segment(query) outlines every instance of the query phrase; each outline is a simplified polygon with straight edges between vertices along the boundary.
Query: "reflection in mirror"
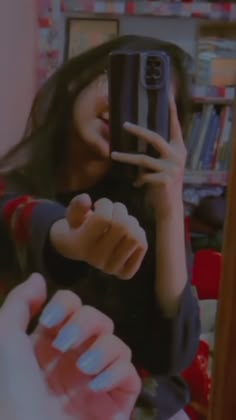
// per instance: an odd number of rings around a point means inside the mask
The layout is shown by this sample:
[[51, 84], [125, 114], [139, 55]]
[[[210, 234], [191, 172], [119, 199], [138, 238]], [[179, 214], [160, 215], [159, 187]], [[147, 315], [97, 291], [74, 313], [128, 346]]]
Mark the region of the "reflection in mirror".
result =
[[196, 287], [199, 301], [201, 322], [201, 330], [200, 345], [195, 360], [188, 370], [189, 375], [187, 379], [191, 392], [191, 406], [197, 416], [206, 419], [208, 410], [212, 379], [212, 367], [215, 357], [215, 337], [217, 326], [216, 318], [218, 303], [221, 299], [220, 288], [224, 235], [224, 228], [226, 217], [226, 206], [228, 174], [232, 152], [232, 110], [235, 93], [235, 83], [236, 29], [234, 23], [214, 22], [199, 22], [196, 40], [196, 60], [193, 78], [193, 107], [187, 139], [188, 156], [185, 180], [184, 197], [186, 209], [189, 213], [188, 222], [194, 256], [192, 282]]
[[[188, 140], [188, 159], [187, 163], [191, 168], [187, 167], [187, 174], [194, 179], [194, 173], [198, 174], [199, 180], [191, 190], [194, 198], [197, 192], [202, 195], [192, 210], [190, 217], [194, 262], [192, 283], [196, 286], [198, 294], [201, 320], [201, 339], [199, 349], [195, 361], [195, 370], [189, 382], [190, 388], [198, 384], [199, 388], [192, 397], [192, 405], [197, 413], [205, 418], [207, 417], [212, 379], [216, 386], [214, 393], [219, 389], [217, 384], [219, 368], [224, 361], [221, 357], [220, 338], [215, 344], [215, 335], [218, 328], [217, 319], [217, 309], [222, 296], [220, 291], [221, 271], [224, 252], [227, 250], [228, 242], [223, 253], [224, 231], [226, 216], [226, 196], [228, 200], [228, 174], [232, 153], [232, 144], [235, 139], [232, 135], [233, 107], [235, 94], [236, 66], [236, 28], [234, 23], [216, 22], [199, 23], [198, 29], [195, 80], [195, 86], [201, 97], [194, 100], [194, 115], [193, 120], [190, 124], [190, 134]], [[225, 312], [227, 304], [225, 299], [221, 313], [224, 324], [225, 334], [230, 325]], [[214, 396], [213, 403], [214, 410], [211, 419], [216, 419], [217, 396]], [[217, 367], [212, 373], [212, 367], [215, 361], [217, 355]], [[222, 411], [220, 419], [226, 419], [230, 418]], [[185, 195], [189, 194], [188, 187], [185, 191]], [[221, 287], [226, 290], [225, 283]], [[221, 389], [222, 395], [225, 390]]]
[[236, 197], [235, 193], [236, 179], [236, 109], [234, 106], [234, 125], [232, 139], [233, 144], [232, 151], [232, 160], [229, 180], [227, 205], [228, 205], [224, 239], [223, 256], [224, 254], [220, 296], [217, 320], [217, 330], [215, 346], [215, 353], [213, 375], [213, 384], [211, 405], [209, 416], [209, 420], [235, 420], [235, 398], [236, 376], [236, 359], [235, 355], [236, 347], [236, 308], [235, 304], [236, 300], [236, 219]]
[[[113, 320], [117, 334], [132, 349], [133, 359], [142, 379], [142, 391], [133, 418], [142, 420], [159, 418], [181, 420], [186, 418], [206, 420], [211, 390], [212, 364], [215, 364], [211, 420], [216, 420], [216, 406], [222, 415], [221, 420], [228, 420], [226, 404], [231, 407], [232, 401], [225, 399], [223, 387], [230, 376], [227, 358], [230, 354], [229, 338], [233, 327], [231, 310], [225, 315], [229, 290], [233, 299], [233, 277], [229, 268], [236, 259], [227, 239], [224, 250], [226, 254], [222, 290], [222, 302], [219, 294], [226, 206], [228, 171], [231, 152], [232, 106], [235, 91], [234, 84], [235, 61], [231, 59], [235, 52], [236, 26], [230, 23], [204, 23], [197, 19], [168, 19], [122, 16], [114, 27], [122, 36], [132, 32], [151, 36], [156, 40], [130, 37], [114, 39], [102, 49], [88, 51], [82, 58], [78, 56], [81, 45], [104, 39], [101, 22], [81, 18], [76, 19], [68, 32], [66, 54], [76, 56], [52, 77], [37, 96], [22, 143], [0, 160], [0, 172], [4, 181], [0, 215], [3, 228], [1, 236], [1, 272], [9, 287], [8, 272], [17, 281], [33, 270], [46, 272], [51, 294], [60, 288], [69, 288], [81, 297], [84, 303], [101, 310]], [[151, 173], [146, 174], [136, 186], [128, 184], [124, 169], [125, 159], [131, 159], [132, 164], [140, 164], [136, 156], [123, 157], [122, 169], [118, 174], [110, 164], [111, 120], [111, 99], [108, 95], [107, 67], [108, 53], [120, 47], [148, 49], [167, 48], [175, 67], [175, 80], [177, 111], [172, 100], [167, 109], [171, 108], [172, 135], [170, 144], [157, 135], [131, 126], [126, 127], [133, 139], [133, 133], [155, 146], [165, 159], [146, 157], [140, 161]], [[58, 32], [48, 27], [48, 38], [43, 27], [40, 48], [45, 48], [39, 64], [48, 63], [47, 72], [39, 72], [42, 77], [55, 70], [54, 52], [50, 54], [45, 46]], [[187, 280], [185, 257], [185, 229], [190, 259], [193, 264], [191, 281], [200, 306], [201, 328], [200, 346], [198, 340], [199, 311]], [[231, 182], [229, 217], [226, 232], [231, 241], [235, 228], [229, 225], [235, 212]], [[185, 150], [177, 115], [180, 121], [188, 151], [186, 170], [184, 174]], [[215, 346], [216, 320], [218, 301], [220, 301], [219, 330]], [[187, 86], [190, 79], [192, 83], [192, 98], [188, 101]], [[158, 39], [171, 42], [183, 48], [187, 54], [175, 46], [160, 43]], [[145, 228], [149, 246], [148, 253], [144, 256], [147, 246], [141, 225]], [[84, 195], [75, 201], [71, 199], [82, 192], [89, 193], [90, 197]], [[149, 103], [152, 112], [157, 102], [152, 97]], [[185, 214], [182, 202], [183, 174]], [[61, 39], [67, 38], [61, 25]], [[142, 181], [148, 185], [148, 195], [142, 185]], [[95, 207], [91, 204], [104, 197]], [[226, 398], [234, 398], [231, 391]], [[162, 188], [157, 184], [164, 179]], [[234, 308], [231, 299], [229, 309]], [[191, 57], [196, 57], [195, 66]], [[232, 178], [236, 170], [233, 166]]]

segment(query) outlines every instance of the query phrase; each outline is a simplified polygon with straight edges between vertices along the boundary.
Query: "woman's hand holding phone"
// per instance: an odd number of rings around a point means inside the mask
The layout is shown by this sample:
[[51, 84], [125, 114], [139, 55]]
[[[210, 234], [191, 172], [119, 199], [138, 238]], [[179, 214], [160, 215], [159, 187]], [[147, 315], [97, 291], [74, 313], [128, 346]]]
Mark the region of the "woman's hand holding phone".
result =
[[139, 176], [134, 185], [140, 187], [146, 184], [150, 186], [151, 198], [158, 217], [164, 218], [168, 216], [170, 212], [175, 211], [176, 206], [180, 201], [182, 204], [182, 193], [184, 172], [187, 153], [184, 143], [180, 124], [178, 118], [175, 100], [172, 93], [169, 100], [170, 114], [170, 141], [168, 142], [156, 133], [148, 129], [127, 122], [124, 126], [124, 129], [148, 143], [160, 154], [160, 158], [156, 158], [143, 154], [133, 154], [117, 152], [113, 151], [111, 156], [114, 161], [138, 166], [144, 169], [144, 172]]

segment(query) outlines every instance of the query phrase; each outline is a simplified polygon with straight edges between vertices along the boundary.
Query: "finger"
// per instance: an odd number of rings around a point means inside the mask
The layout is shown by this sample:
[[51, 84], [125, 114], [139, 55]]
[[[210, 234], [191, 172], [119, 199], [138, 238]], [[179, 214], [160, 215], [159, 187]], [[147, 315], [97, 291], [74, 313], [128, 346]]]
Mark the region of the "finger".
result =
[[72, 348], [78, 347], [85, 343], [88, 340], [94, 337], [104, 334], [113, 334], [114, 326], [112, 320], [102, 313], [96, 309], [92, 307], [88, 306], [83, 306], [79, 312], [74, 314], [68, 322], [64, 326], [53, 343], [53, 347], [62, 352], [65, 352]]
[[170, 147], [168, 141], [168, 139], [164, 139], [157, 133], [149, 129], [127, 122], [124, 125], [124, 129], [145, 141], [149, 144], [157, 151], [163, 156], [168, 156], [168, 155], [170, 151]]
[[140, 226], [136, 218], [129, 216], [126, 222], [127, 226], [126, 234], [121, 239], [114, 247], [109, 257], [106, 262], [105, 266], [106, 272], [108, 272], [115, 275], [119, 274], [119, 277], [122, 278], [119, 273], [123, 272], [123, 269], [126, 263], [129, 259], [135, 252], [140, 246], [146, 248], [147, 246], [145, 232]]
[[170, 97], [169, 103], [170, 113], [170, 134], [171, 142], [179, 144], [184, 144], [181, 127], [180, 124], [178, 117], [177, 109], [174, 95], [171, 92]]
[[[109, 212], [106, 216], [107, 220], [106, 224], [103, 223], [103, 231], [100, 227], [100, 234], [97, 238], [96, 246], [95, 246], [91, 255], [91, 264], [97, 268], [111, 274], [116, 274], [111, 268], [111, 272], [107, 266], [107, 263], [110, 262], [113, 264], [118, 262], [115, 255], [114, 256], [114, 251], [116, 248], [120, 249], [122, 245], [121, 244], [122, 239], [128, 235], [128, 228], [129, 230], [128, 222], [129, 218], [127, 210], [125, 206], [121, 203], [114, 203], [109, 202]], [[128, 253], [130, 247], [133, 246], [135, 241], [131, 238], [130, 244], [129, 248], [125, 247], [126, 248], [122, 250], [122, 254], [127, 250]], [[108, 223], [108, 214], [111, 215], [110, 223]], [[102, 212], [102, 205], [99, 210]]]
[[39, 324], [47, 328], [51, 328], [60, 325], [64, 321], [70, 317], [81, 308], [82, 304], [81, 300], [76, 294], [71, 291], [67, 290], [60, 290], [56, 292], [56, 293], [44, 309], [39, 319]]
[[[125, 262], [138, 246], [136, 237], [136, 233], [141, 229], [137, 220], [133, 217], [128, 215], [127, 208], [123, 204], [118, 202], [113, 204], [113, 208], [112, 223], [110, 228], [103, 236], [100, 241], [100, 253], [98, 249], [96, 257], [97, 263], [103, 260], [103, 266], [99, 268], [112, 275], [116, 275]], [[108, 250], [107, 255], [104, 261], [104, 250]]]
[[139, 166], [146, 169], [146, 170], [158, 172], [156, 171], [162, 171], [166, 162], [162, 159], [157, 159], [147, 155], [141, 154], [131, 154], [119, 152], [112, 152], [112, 159], [116, 161], [118, 161], [122, 163], [126, 163]]
[[[104, 244], [101, 243], [101, 241], [107, 234], [109, 232], [112, 225], [113, 204], [109, 199], [103, 198], [94, 203], [94, 212], [87, 220], [81, 228], [79, 235], [80, 242], [83, 243], [83, 247], [81, 249], [81, 258], [85, 260], [98, 268], [102, 269], [104, 261], [104, 254], [108, 250], [104, 248]], [[109, 250], [111, 246], [111, 243], [109, 243]]]
[[136, 187], [140, 187], [144, 185], [145, 184], [150, 184], [163, 185], [169, 183], [173, 178], [178, 179], [183, 178], [184, 172], [185, 171], [180, 170], [178, 166], [174, 163], [174, 164], [170, 162], [166, 162], [164, 171], [163, 172], [157, 173], [145, 173], [139, 176], [138, 178], [133, 185]]
[[125, 239], [121, 239], [109, 255], [108, 259], [107, 260], [104, 264], [104, 270], [108, 273], [112, 275], [118, 275], [119, 278], [123, 278], [118, 274], [122, 271], [124, 266], [127, 260], [133, 255], [137, 248], [137, 241], [132, 238], [123, 238]]
[[114, 362], [119, 359], [130, 361], [131, 359], [131, 350], [117, 337], [113, 335], [103, 335], [98, 338], [83, 355], [79, 358], [77, 362], [77, 366], [84, 374], [91, 375], [96, 375], [109, 366]]
[[135, 394], [136, 397], [140, 391], [141, 387], [140, 380], [136, 371], [134, 367], [130, 362], [122, 360], [118, 360], [112, 364], [94, 379], [88, 385], [91, 390], [95, 392], [110, 392], [117, 388], [124, 393], [131, 394]]
[[95, 202], [94, 207], [94, 212], [95, 216], [99, 218], [100, 220], [105, 222], [107, 227], [108, 226], [111, 224], [112, 220], [113, 208], [113, 204], [110, 200], [106, 198], [102, 198]]
[[128, 215], [128, 211], [126, 207], [123, 203], [117, 202], [116, 201], [113, 205], [112, 218], [112, 220], [119, 224], [121, 224], [127, 219]]
[[47, 296], [46, 284], [45, 281], [41, 275], [37, 273], [35, 273], [30, 276], [28, 280], [18, 286], [10, 292], [3, 305], [1, 309], [1, 316], [3, 321], [6, 322], [9, 327], [13, 328], [15, 327], [23, 331], [26, 330], [31, 319], [36, 315], [37, 315], [45, 301]]
[[171, 181], [171, 177], [170, 174], [166, 173], [160, 173], [156, 174], [146, 174], [141, 176], [139, 180], [136, 184], [137, 187], [145, 185], [143, 184], [156, 185], [160, 185], [158, 186], [166, 185]]
[[70, 227], [75, 228], [80, 226], [84, 221], [92, 212], [92, 202], [90, 196], [87, 194], [81, 194], [72, 199], [66, 213], [66, 217]]
[[34, 345], [38, 344], [42, 339], [46, 339], [52, 341], [58, 333], [59, 329], [66, 323], [71, 316], [81, 308], [82, 303], [79, 297], [74, 293], [68, 290], [59, 290], [53, 297], [45, 307], [41, 314], [39, 318], [38, 324], [34, 330], [31, 335], [31, 340]]
[[122, 269], [118, 274], [118, 277], [124, 280], [128, 280], [132, 278], [138, 271], [143, 261], [143, 260], [148, 248], [148, 246], [144, 246], [136, 249], [135, 251], [129, 258], [124, 265]]
[[113, 203], [106, 198], [102, 198], [95, 202], [94, 207], [94, 212], [92, 216], [88, 219], [83, 228], [83, 233], [87, 238], [87, 243], [91, 243], [91, 239], [95, 242], [108, 230], [110, 226], [112, 221]]

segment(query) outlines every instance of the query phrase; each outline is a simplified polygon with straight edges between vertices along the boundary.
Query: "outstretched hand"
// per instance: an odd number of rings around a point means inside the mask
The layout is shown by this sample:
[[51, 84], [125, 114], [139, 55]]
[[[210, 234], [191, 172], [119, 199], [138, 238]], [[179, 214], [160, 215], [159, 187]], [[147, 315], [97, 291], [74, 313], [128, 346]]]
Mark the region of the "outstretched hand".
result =
[[95, 202], [94, 207], [90, 198], [87, 194], [82, 194], [74, 198], [69, 205], [66, 218], [55, 222], [50, 231], [50, 237], [53, 245], [58, 252], [67, 258], [83, 261], [100, 270], [108, 274], [114, 275], [121, 279], [129, 279], [133, 277], [138, 270], [142, 262], [148, 248], [146, 235], [143, 229], [135, 218], [129, 214], [124, 204], [118, 202], [113, 203], [105, 197]]

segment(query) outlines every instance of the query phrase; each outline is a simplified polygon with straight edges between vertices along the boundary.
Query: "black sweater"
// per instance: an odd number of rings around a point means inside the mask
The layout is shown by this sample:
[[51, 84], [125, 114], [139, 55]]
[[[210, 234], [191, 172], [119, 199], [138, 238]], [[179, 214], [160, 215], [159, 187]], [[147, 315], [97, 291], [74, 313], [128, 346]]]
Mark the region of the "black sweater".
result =
[[[49, 240], [49, 230], [53, 223], [65, 215], [65, 208], [76, 193], [59, 194], [56, 201], [29, 198], [16, 193], [5, 192], [0, 200], [1, 250], [5, 251], [0, 258], [0, 267], [5, 272], [16, 263], [24, 275], [37, 270], [46, 276], [51, 294], [57, 289], [62, 287], [71, 289], [81, 297], [84, 304], [88, 304], [94, 306], [105, 313], [113, 319], [115, 326], [115, 333], [129, 345], [133, 354], [133, 361], [138, 368], [146, 369], [153, 375], [157, 375], [158, 391], [152, 400], [158, 411], [158, 416], [153, 418], [165, 419], [174, 414], [187, 403], [189, 398], [188, 391], [184, 384], [176, 375], [189, 366], [195, 355], [198, 346], [200, 330], [199, 311], [196, 299], [192, 293], [190, 281], [186, 286], [181, 299], [179, 310], [175, 317], [170, 319], [165, 317], [154, 294], [155, 266], [159, 263], [155, 259], [155, 227], [150, 218], [146, 217], [141, 195], [133, 199], [132, 195], [139, 194], [132, 190], [128, 190], [109, 180], [88, 191], [93, 201], [105, 196], [113, 201], [121, 201], [127, 206], [130, 213], [138, 218], [141, 224], [146, 230], [149, 248], [141, 267], [134, 277], [128, 281], [122, 281], [113, 276], [105, 274], [84, 263], [66, 259], [58, 254], [52, 247]], [[187, 258], [189, 262], [192, 255], [187, 253]]]

